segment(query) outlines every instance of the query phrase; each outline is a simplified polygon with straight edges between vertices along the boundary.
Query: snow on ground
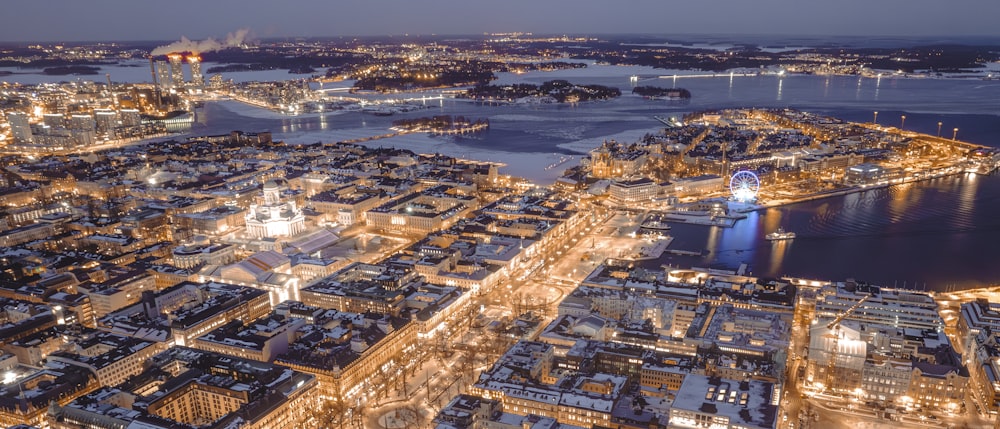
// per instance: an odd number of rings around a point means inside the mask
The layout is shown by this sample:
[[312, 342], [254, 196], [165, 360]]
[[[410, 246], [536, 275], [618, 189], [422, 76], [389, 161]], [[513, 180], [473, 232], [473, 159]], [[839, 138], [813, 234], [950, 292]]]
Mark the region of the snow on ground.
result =
[[[392, 147], [410, 150], [419, 154], [440, 154], [469, 160], [497, 162], [505, 165], [499, 169], [501, 173], [525, 178], [539, 185], [550, 185], [566, 169], [579, 164], [580, 156], [548, 153], [526, 153], [504, 152], [489, 148], [479, 148], [474, 146], [456, 144], [451, 137], [432, 137], [426, 134], [408, 134], [359, 143], [369, 147]], [[362, 136], [369, 136], [374, 134], [371, 129], [333, 130], [321, 135], [315, 132], [307, 132], [297, 136], [293, 133], [283, 133], [280, 138], [287, 143], [313, 143], [317, 141], [329, 142], [346, 140], [347, 132], [357, 132], [359, 137], [362, 131], [368, 132]]]

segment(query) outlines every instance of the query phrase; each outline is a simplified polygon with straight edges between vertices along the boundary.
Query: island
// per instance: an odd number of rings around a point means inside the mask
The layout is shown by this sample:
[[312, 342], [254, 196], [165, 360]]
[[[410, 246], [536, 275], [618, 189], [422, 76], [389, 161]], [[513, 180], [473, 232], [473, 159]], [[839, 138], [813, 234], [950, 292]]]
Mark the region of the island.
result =
[[664, 88], [653, 86], [639, 86], [632, 89], [632, 93], [642, 96], [649, 99], [691, 99], [691, 94], [689, 90], [682, 88]]
[[512, 102], [516, 100], [530, 98], [540, 99], [544, 102], [570, 103], [610, 99], [621, 96], [621, 91], [616, 88], [599, 85], [577, 85], [564, 80], [553, 80], [545, 82], [540, 85], [526, 84], [502, 85], [479, 85], [458, 96], [462, 98], [466, 98], [484, 101], [500, 101]]
[[464, 134], [477, 132], [485, 130], [489, 128], [489, 123], [488, 119], [480, 119], [472, 120], [463, 116], [441, 115], [417, 118], [401, 119], [392, 122], [393, 129], [403, 132], [427, 132], [433, 134]]
[[83, 65], [68, 65], [64, 66], [49, 67], [42, 70], [45, 75], [95, 75], [99, 73], [100, 69], [99, 67]]

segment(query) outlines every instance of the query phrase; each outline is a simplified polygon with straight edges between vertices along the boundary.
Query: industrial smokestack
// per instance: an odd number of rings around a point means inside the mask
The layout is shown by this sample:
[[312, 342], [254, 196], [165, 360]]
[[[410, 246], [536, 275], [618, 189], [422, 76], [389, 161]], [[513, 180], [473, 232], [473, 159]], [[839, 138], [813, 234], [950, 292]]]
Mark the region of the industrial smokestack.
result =
[[147, 58], [149, 58], [150, 69], [152, 80], [154, 86], [158, 84], [157, 79], [156, 73], [154, 65], [154, 60], [152, 55], [151, 55]]
[[149, 56], [150, 69], [152, 78], [154, 94], [155, 96], [156, 108], [158, 109], [162, 102], [159, 83], [158, 82], [156, 70], [154, 64], [154, 60], [152, 55]]

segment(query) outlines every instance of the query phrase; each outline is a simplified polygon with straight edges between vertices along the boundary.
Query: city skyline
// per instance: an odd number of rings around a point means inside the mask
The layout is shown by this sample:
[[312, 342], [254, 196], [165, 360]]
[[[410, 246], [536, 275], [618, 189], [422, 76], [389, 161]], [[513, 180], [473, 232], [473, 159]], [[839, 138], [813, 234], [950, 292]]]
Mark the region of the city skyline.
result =
[[959, 5], [928, 1], [758, 2], [550, 1], [471, 2], [379, 0], [341, 3], [236, 1], [139, 3], [56, 1], [7, 5], [0, 44], [0, 426], [21, 429], [256, 429], [289, 428], [390, 429], [702, 429], [1000, 428], [1000, 267], [995, 249], [1000, 239], [1000, 33], [988, 22], [1000, 6], [971, 0]]
[[546, 34], [603, 34], [620, 33], [643, 34], [701, 34], [909, 36], [1000, 36], [1000, 29], [994, 25], [992, 17], [1000, 13], [1000, 3], [976, 1], [956, 3], [924, 0], [912, 1], [892, 0], [876, 3], [851, 0], [844, 2], [808, 3], [785, 0], [766, 0], [758, 2], [719, 1], [708, 4], [700, 2], [676, 4], [644, 0], [634, 1], [626, 5], [602, 1], [557, 1], [538, 3], [517, 0], [498, 5], [458, 3], [450, 0], [418, 2], [399, 1], [327, 3], [313, 0], [301, 1], [292, 6], [261, 1], [239, 2], [225, 1], [206, 3], [185, 0], [172, 3], [170, 7], [151, 8], [146, 4], [111, 0], [83, 3], [60, 0], [46, 3], [19, 2], [5, 5], [8, 16], [19, 17], [0, 28], [0, 40], [6, 42], [61, 41], [169, 40], [185, 36], [192, 39], [216, 38], [240, 28], [249, 28], [254, 38], [295, 37], [457, 34], [476, 34], [513, 31]]

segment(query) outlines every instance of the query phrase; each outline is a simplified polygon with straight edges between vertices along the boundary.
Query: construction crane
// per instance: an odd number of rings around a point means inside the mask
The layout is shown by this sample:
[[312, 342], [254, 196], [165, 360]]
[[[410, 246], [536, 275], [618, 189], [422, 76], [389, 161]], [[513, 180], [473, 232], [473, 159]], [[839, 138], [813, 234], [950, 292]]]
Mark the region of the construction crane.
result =
[[844, 319], [863, 305], [872, 295], [866, 295], [856, 303], [843, 312], [827, 325], [827, 329], [833, 329], [841, 323], [843, 319]]
[[839, 350], [840, 328], [840, 323], [847, 317], [863, 305], [872, 295], [865, 295], [863, 298], [840, 314], [832, 321], [827, 325], [827, 329], [834, 330], [833, 334], [833, 341], [827, 366], [826, 381], [826, 386], [828, 389], [832, 387], [833, 376], [837, 355]]

